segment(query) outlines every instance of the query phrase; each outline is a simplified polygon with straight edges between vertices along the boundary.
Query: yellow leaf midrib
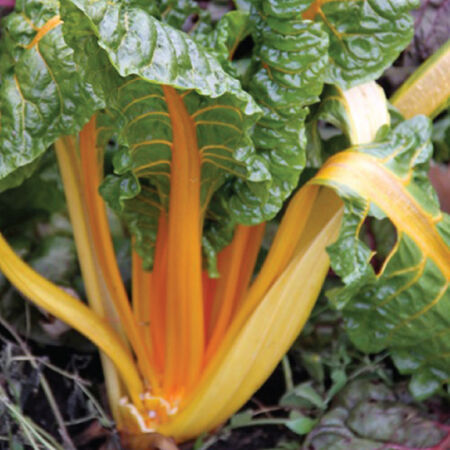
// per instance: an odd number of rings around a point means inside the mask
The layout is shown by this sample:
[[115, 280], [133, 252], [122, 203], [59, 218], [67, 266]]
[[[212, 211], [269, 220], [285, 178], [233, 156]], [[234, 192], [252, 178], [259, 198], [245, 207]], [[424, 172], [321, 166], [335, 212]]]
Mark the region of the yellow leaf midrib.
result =
[[397, 228], [399, 232], [403, 232], [412, 238], [426, 257], [433, 261], [447, 280], [450, 279], [450, 250], [436, 228], [436, 219], [426, 212], [412, 195], [408, 191], [400, 179], [388, 170], [373, 156], [352, 151], [347, 151], [338, 154], [329, 159], [318, 173], [314, 182], [318, 184], [331, 185], [335, 183], [349, 188], [359, 195], [374, 203], [383, 210]]

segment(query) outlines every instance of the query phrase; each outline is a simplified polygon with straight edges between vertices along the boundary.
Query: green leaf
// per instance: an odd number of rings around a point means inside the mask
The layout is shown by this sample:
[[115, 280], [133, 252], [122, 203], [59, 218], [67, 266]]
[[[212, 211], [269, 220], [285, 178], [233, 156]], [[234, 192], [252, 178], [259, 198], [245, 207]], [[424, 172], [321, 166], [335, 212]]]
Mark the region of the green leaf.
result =
[[286, 19], [291, 20], [300, 17], [300, 13], [306, 11], [311, 4], [312, 0], [257, 0], [252, 3], [260, 5], [261, 11], [264, 15], [271, 16], [278, 19]]
[[317, 420], [306, 417], [295, 411], [291, 413], [290, 420], [286, 421], [286, 427], [295, 433], [300, 435], [304, 435], [310, 432], [313, 427], [317, 424]]
[[340, 0], [334, 1], [314, 2], [315, 9], [305, 15], [323, 24], [330, 38], [329, 61], [326, 78], [327, 83], [336, 84], [342, 88], [346, 89], [361, 83], [378, 78], [386, 68], [392, 64], [399, 54], [409, 43], [413, 36], [413, 19], [408, 12], [419, 6], [419, 2], [415, 0], [397, 0], [393, 1], [377, 0], [371, 0], [351, 1]]
[[233, 93], [236, 98], [246, 103], [250, 102], [248, 95], [241, 90], [239, 82], [225, 73], [217, 60], [210, 55], [207, 50], [198, 45], [190, 36], [163, 23], [153, 17], [154, 11], [152, 3], [146, 3], [136, 0], [118, 1], [99, 0], [94, 3], [87, 0], [62, 0], [62, 4], [73, 4], [84, 14], [98, 40], [99, 46], [105, 50], [111, 62], [121, 76], [137, 75], [153, 83], [169, 85], [178, 89], [193, 89], [200, 95], [216, 98], [227, 93]]
[[31, 162], [23, 166], [19, 167], [14, 171], [8, 175], [4, 178], [0, 179], [0, 193], [20, 186], [26, 180], [33, 175], [40, 165], [41, 159], [41, 155]]
[[[15, 12], [4, 19], [2, 40], [1, 59], [7, 61], [1, 68], [0, 107], [0, 188], [2, 190], [19, 185], [28, 176], [32, 173], [33, 164], [59, 136], [77, 132], [92, 115], [94, 111], [102, 106], [102, 102], [92, 91], [90, 84], [84, 82], [80, 76], [80, 71], [73, 57], [73, 52], [64, 41], [61, 24], [57, 19], [58, 12], [58, 2], [51, 0], [47, 2], [31, 0], [26, 2], [17, 2]], [[54, 24], [47, 32], [40, 35], [39, 30], [47, 23]]]
[[[122, 145], [113, 160], [116, 175], [107, 177], [101, 189], [102, 194], [112, 207], [122, 213], [136, 239], [136, 247], [145, 261], [147, 266], [151, 266], [152, 251], [155, 240], [159, 211], [167, 209], [170, 189], [171, 149], [173, 137], [173, 126], [162, 88], [137, 78], [124, 82], [117, 97], [121, 115], [125, 121], [119, 132], [119, 139]], [[205, 233], [213, 236], [216, 250], [221, 247], [216, 234], [222, 232], [216, 228], [222, 226], [207, 208], [214, 193], [226, 182], [228, 190], [221, 206], [232, 227], [237, 223], [253, 221], [255, 216], [247, 204], [256, 199], [243, 192], [233, 192], [233, 186], [242, 182], [257, 186], [270, 176], [264, 161], [256, 155], [247, 133], [254, 120], [254, 115], [246, 115], [245, 106], [236, 102], [232, 95], [224, 95], [217, 100], [200, 96], [191, 90], [183, 99], [187, 114], [191, 117], [197, 132], [198, 149], [202, 158], [201, 179], [201, 204], [207, 219]], [[263, 197], [255, 200], [262, 204]], [[209, 231], [214, 226], [214, 232]]]
[[253, 420], [253, 414], [251, 410], [246, 410], [236, 414], [231, 417], [229, 425], [232, 428], [238, 428], [248, 426], [252, 424]]
[[327, 393], [326, 400], [326, 404], [347, 384], [348, 378], [344, 370], [336, 368], [332, 370], [331, 375], [332, 384], [330, 388]]
[[269, 196], [259, 214], [266, 220], [272, 219], [285, 200], [296, 186], [305, 164], [306, 135], [304, 121], [308, 111], [307, 106], [317, 102], [323, 87], [327, 61], [328, 38], [321, 24], [301, 19], [301, 12], [308, 8], [310, 1], [295, 0], [286, 2], [277, 0], [255, 1], [251, 17], [255, 44], [253, 65], [254, 71], [248, 89], [263, 109], [264, 115], [255, 128], [253, 138], [258, 151], [266, 159], [272, 174], [272, 182], [267, 186]]
[[221, 17], [212, 33], [207, 36], [204, 45], [210, 48], [214, 48], [217, 53], [219, 59], [224, 66], [231, 65], [230, 61], [232, 58], [240, 42], [244, 40], [250, 33], [250, 17], [248, 13], [241, 11], [232, 11]]
[[434, 154], [433, 158], [439, 162], [445, 162], [450, 160], [450, 108], [444, 116], [436, 121], [434, 125], [432, 138], [434, 147]]
[[0, 216], [0, 228], [4, 230], [8, 227], [12, 227], [31, 219], [38, 215], [47, 215], [52, 213], [61, 211], [65, 209], [65, 200], [63, 191], [58, 174], [58, 170], [54, 156], [50, 151], [44, 155], [33, 163], [36, 167], [36, 172], [28, 179], [23, 182], [19, 187], [12, 189], [0, 195], [0, 211], [6, 212]]
[[[436, 196], [427, 178], [428, 162], [432, 152], [430, 122], [422, 115], [399, 125], [379, 142], [353, 148], [330, 159], [318, 175], [319, 183], [334, 187], [345, 201], [345, 214], [339, 240], [329, 248], [332, 267], [346, 285], [329, 293], [330, 297], [343, 311], [347, 329], [352, 340], [363, 351], [376, 353], [388, 347], [400, 372], [414, 375], [412, 386], [421, 398], [433, 392], [422, 389], [426, 381], [434, 386], [447, 382], [450, 376], [450, 341], [447, 336], [450, 329], [450, 248], [450, 217], [440, 211]], [[372, 252], [360, 239], [359, 235], [362, 224], [367, 216], [382, 218], [387, 214], [397, 229], [397, 240], [378, 274], [370, 264]], [[378, 171], [387, 173], [382, 184], [375, 185], [375, 180], [363, 181], [369, 174], [361, 175], [362, 165], [353, 165], [354, 175], [335, 175], [346, 165], [345, 158], [357, 157], [357, 152], [369, 156], [373, 173]], [[373, 185], [370, 191], [364, 189], [364, 183]], [[383, 200], [377, 191], [385, 192]]]

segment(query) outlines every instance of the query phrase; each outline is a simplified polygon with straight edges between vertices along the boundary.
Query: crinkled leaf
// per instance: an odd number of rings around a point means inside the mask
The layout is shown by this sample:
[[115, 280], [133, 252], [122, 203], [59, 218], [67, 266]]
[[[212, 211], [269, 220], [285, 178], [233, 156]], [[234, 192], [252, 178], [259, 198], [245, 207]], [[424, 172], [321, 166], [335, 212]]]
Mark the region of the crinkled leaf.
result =
[[305, 152], [306, 142], [304, 120], [308, 112], [307, 106], [316, 102], [322, 90], [327, 60], [328, 38], [321, 24], [301, 19], [301, 12], [307, 9], [311, 2], [303, 0], [285, 1], [275, 0], [253, 1], [254, 6], [251, 18], [253, 25], [253, 38], [255, 42], [254, 57], [254, 70], [249, 87], [250, 92], [263, 109], [264, 115], [255, 128], [253, 138], [259, 153], [266, 159], [272, 174], [272, 180], [267, 189], [267, 199], [259, 213], [265, 220], [272, 218], [298, 183], [299, 176], [305, 165]]
[[[329, 159], [318, 174], [317, 182], [336, 188], [345, 200], [345, 215], [339, 239], [329, 250], [333, 269], [341, 276], [346, 286], [329, 293], [334, 302], [342, 308], [350, 337], [358, 347], [367, 352], [378, 352], [385, 348], [389, 349], [399, 370], [403, 373], [414, 375], [411, 386], [418, 397], [424, 397], [432, 393], [425, 385], [433, 386], [435, 390], [450, 377], [450, 341], [447, 336], [450, 329], [450, 217], [440, 211], [436, 196], [427, 178], [428, 160], [431, 155], [431, 124], [423, 115], [399, 124], [385, 139], [371, 144], [352, 148]], [[397, 242], [379, 272], [375, 273], [370, 263], [372, 252], [359, 238], [360, 228], [368, 214], [382, 219], [386, 214], [397, 229]]]
[[[114, 157], [115, 176], [107, 177], [102, 188], [102, 194], [116, 210], [122, 211], [137, 240], [137, 247], [148, 266], [151, 265], [152, 249], [155, 241], [157, 221], [161, 208], [167, 208], [170, 189], [171, 151], [174, 129], [162, 88], [139, 79], [123, 83], [118, 96], [118, 104], [125, 122], [119, 133], [121, 148]], [[202, 160], [201, 177], [201, 205], [206, 214], [206, 236], [210, 234], [208, 228], [216, 226], [217, 221], [207, 208], [213, 194], [226, 182], [229, 190], [222, 206], [231, 223], [251, 221], [253, 215], [247, 213], [248, 194], [233, 190], [233, 186], [242, 180], [249, 185], [257, 185], [270, 176], [263, 160], [256, 155], [247, 133], [254, 120], [254, 115], [246, 115], [244, 106], [238, 103], [232, 95], [227, 94], [217, 99], [200, 96], [192, 91], [183, 97], [186, 112], [192, 119], [192, 126], [196, 128], [198, 150]]]
[[[320, 24], [302, 20], [299, 14], [309, 6], [310, 1], [297, 0], [289, 3], [288, 7], [279, 1], [275, 2], [255, 1], [250, 19], [255, 43], [253, 66], [253, 73], [249, 78], [249, 91], [262, 108], [264, 115], [253, 131], [253, 139], [261, 166], [270, 175], [265, 178], [265, 182], [250, 187], [242, 180], [231, 186], [226, 183], [214, 196], [212, 215], [216, 219], [207, 238], [211, 247], [216, 248], [223, 246], [231, 235], [234, 225], [228, 218], [227, 212], [223, 205], [227, 205], [227, 200], [235, 191], [239, 198], [252, 199], [244, 204], [245, 208], [242, 212], [246, 224], [252, 224], [271, 219], [275, 216], [298, 183], [300, 174], [305, 165], [305, 155], [306, 141], [304, 120], [308, 112], [307, 106], [317, 101], [322, 89], [327, 56], [328, 39]], [[220, 222], [222, 231], [218, 233], [217, 226]]]
[[110, 60], [121, 76], [137, 75], [153, 83], [168, 85], [181, 89], [193, 89], [201, 95], [216, 98], [231, 92], [237, 99], [249, 104], [249, 97], [241, 88], [239, 82], [226, 74], [216, 59], [211, 56], [207, 50], [197, 44], [190, 36], [163, 23], [153, 17], [154, 8], [152, 3], [146, 3], [136, 0], [118, 1], [99, 0], [94, 3], [87, 0], [65, 0], [61, 3], [70, 3], [76, 6], [85, 16], [98, 39], [98, 45], [106, 51]]
[[326, 81], [331, 84], [336, 84], [345, 89], [370, 80], [378, 78], [386, 68], [390, 66], [400, 53], [409, 43], [413, 36], [413, 20], [409, 11], [419, 6], [419, 2], [415, 0], [372, 0], [350, 1], [341, 0], [333, 1], [328, 0], [322, 1], [316, 0], [304, 16], [315, 20], [323, 24], [330, 38], [329, 61], [327, 72]]
[[[2, 64], [0, 96], [0, 177], [2, 190], [17, 185], [30, 174], [32, 165], [59, 136], [77, 132], [97, 109], [103, 105], [100, 99], [93, 93], [90, 85], [82, 80], [79, 69], [73, 58], [73, 52], [66, 44], [63, 38], [61, 23], [58, 19], [58, 2], [52, 0], [45, 2], [32, 0], [25, 2], [17, 2], [16, 11], [3, 20], [3, 38], [1, 59], [7, 62]], [[51, 26], [44, 32], [46, 24]]]
[[214, 53], [224, 68], [232, 77], [239, 78], [238, 74], [239, 66], [233, 62], [233, 57], [239, 45], [250, 33], [250, 20], [248, 12], [238, 11], [230, 11], [221, 17], [214, 29], [207, 33], [197, 33], [195, 37], [197, 41]]

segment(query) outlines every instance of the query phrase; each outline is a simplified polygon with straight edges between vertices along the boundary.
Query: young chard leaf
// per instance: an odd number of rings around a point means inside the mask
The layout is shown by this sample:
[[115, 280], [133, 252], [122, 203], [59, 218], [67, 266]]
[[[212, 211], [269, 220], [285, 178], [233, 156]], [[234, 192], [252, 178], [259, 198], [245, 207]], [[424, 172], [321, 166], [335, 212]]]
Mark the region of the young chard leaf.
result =
[[419, 6], [419, 2], [415, 0], [397, 0], [393, 1], [377, 0], [347, 1], [343, 0], [315, 0], [308, 11], [302, 17], [322, 22], [330, 38], [329, 60], [326, 81], [331, 84], [338, 84], [341, 88], [346, 89], [366, 81], [376, 79], [396, 59], [399, 54], [408, 44], [413, 36], [413, 20], [409, 11]]
[[1, 55], [2, 59], [0, 97], [0, 146], [2, 150], [0, 154], [0, 190], [4, 190], [18, 185], [33, 172], [34, 163], [60, 135], [77, 133], [95, 111], [102, 107], [103, 103], [93, 92], [90, 84], [81, 79], [78, 66], [74, 60], [72, 48], [68, 47], [63, 38], [58, 2], [54, 1], [43, 2], [35, 0], [19, 2], [16, 7], [16, 11], [4, 19]]
[[[388, 347], [401, 373], [413, 374], [411, 386], [417, 397], [422, 398], [430, 394], [450, 378], [449, 367], [450, 291], [449, 287], [450, 273], [450, 217], [440, 211], [436, 196], [427, 179], [428, 160], [432, 153], [430, 121], [421, 115], [399, 125], [383, 139], [372, 144], [356, 147], [330, 158], [319, 172], [315, 182], [336, 188], [345, 201], [344, 221], [338, 241], [329, 248], [332, 267], [343, 279], [345, 287], [330, 292], [330, 297], [342, 308], [350, 337], [358, 347], [367, 352], [378, 352]], [[359, 238], [360, 227], [369, 214], [383, 219], [385, 213], [397, 229], [397, 242], [379, 272], [375, 273], [370, 263], [372, 252]], [[428, 382], [432, 389], [423, 389]]]

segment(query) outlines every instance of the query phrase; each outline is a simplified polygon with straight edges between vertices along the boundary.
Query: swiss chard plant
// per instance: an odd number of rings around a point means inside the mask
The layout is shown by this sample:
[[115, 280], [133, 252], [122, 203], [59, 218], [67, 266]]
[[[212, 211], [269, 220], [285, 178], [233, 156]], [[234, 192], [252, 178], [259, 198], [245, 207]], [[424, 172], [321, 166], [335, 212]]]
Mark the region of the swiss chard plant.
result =
[[[374, 82], [408, 44], [414, 31], [410, 10], [417, 6], [416, 0], [381, 1], [257, 0], [236, 2], [237, 8], [214, 23], [193, 0], [18, 0], [13, 13], [3, 20], [0, 54], [0, 193], [19, 186], [38, 169], [45, 152], [56, 152], [87, 295], [87, 304], [73, 297], [25, 264], [0, 234], [0, 271], [31, 301], [84, 334], [100, 348], [110, 408], [120, 431], [135, 434], [157, 431], [182, 442], [215, 428], [241, 407], [271, 373], [306, 322], [331, 265], [343, 284], [327, 294], [342, 311], [349, 334], [356, 346], [370, 353], [388, 348], [400, 372], [412, 375], [411, 389], [420, 398], [439, 390], [450, 379], [450, 219], [440, 208], [427, 178], [433, 118], [448, 104], [450, 61], [448, 44], [395, 94], [391, 111], [382, 89]], [[373, 253], [360, 238], [360, 230], [368, 217], [389, 218], [396, 230], [396, 242], [378, 271], [371, 264]], [[113, 209], [127, 226], [132, 244], [132, 289], [130, 299], [117, 265], [106, 209]], [[266, 224], [285, 206], [282, 219], [265, 260], [253, 276]], [[341, 131], [333, 145], [320, 135], [318, 125], [325, 120]], [[111, 169], [105, 162], [105, 148], [115, 141]], [[306, 166], [310, 177], [300, 177]]]

